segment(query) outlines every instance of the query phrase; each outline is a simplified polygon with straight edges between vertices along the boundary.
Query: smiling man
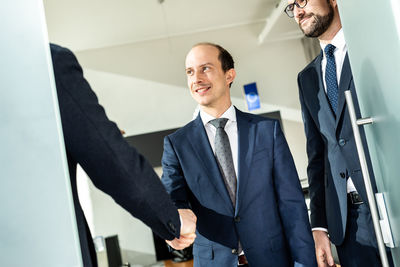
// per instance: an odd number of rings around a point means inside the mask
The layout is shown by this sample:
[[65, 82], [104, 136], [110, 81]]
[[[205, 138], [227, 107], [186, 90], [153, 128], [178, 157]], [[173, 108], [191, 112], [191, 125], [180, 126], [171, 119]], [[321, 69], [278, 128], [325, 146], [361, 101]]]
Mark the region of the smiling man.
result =
[[230, 87], [236, 76], [233, 59], [225, 49], [218, 45], [207, 43], [199, 43], [192, 48], [186, 58], [186, 71], [188, 86], [192, 96], [201, 108], [197, 118], [182, 128], [164, 139], [164, 154], [162, 159], [163, 173], [162, 181], [178, 209], [191, 209], [197, 217], [196, 237], [193, 249], [194, 259], [194, 266], [222, 266], [226, 267], [243, 266], [261, 267], [270, 266], [316, 266], [313, 241], [306, 208], [301, 188], [292, 157], [278, 121], [242, 112], [233, 107], [230, 96]]
[[[290, 0], [285, 10], [288, 16], [295, 19], [300, 28], [306, 36], [320, 39], [321, 52], [298, 76], [299, 92], [307, 141], [309, 187], [311, 202], [311, 222], [316, 248], [316, 253], [319, 266], [334, 266], [330, 241], [336, 245], [341, 266], [347, 267], [370, 266], [381, 266], [370, 210], [367, 201], [367, 196], [364, 184], [349, 116], [345, 101], [344, 90], [350, 90], [354, 100], [357, 117], [361, 117], [345, 41], [336, 0]], [[370, 171], [373, 187], [376, 193], [376, 188], [370, 160], [368, 156], [368, 167]], [[367, 148], [364, 130], [360, 128], [364, 148]], [[389, 256], [391, 267], [393, 265]]]

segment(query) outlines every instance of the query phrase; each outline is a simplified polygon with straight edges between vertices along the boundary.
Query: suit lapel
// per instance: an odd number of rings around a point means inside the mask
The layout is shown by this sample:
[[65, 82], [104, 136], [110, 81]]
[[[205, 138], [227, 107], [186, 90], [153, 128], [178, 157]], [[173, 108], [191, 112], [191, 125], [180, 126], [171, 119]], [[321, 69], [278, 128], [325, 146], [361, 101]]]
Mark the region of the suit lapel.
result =
[[348, 90], [350, 86], [352, 78], [352, 75], [349, 61], [348, 56], [348, 54], [346, 54], [343, 64], [340, 81], [339, 88], [339, 97], [338, 108], [336, 116], [336, 128], [337, 126], [339, 121], [345, 104], [345, 98], [344, 91]]
[[310, 70], [306, 80], [304, 82], [306, 83], [305, 90], [309, 91], [305, 93], [311, 101], [308, 101], [309, 106], [312, 107], [312, 114], [319, 114], [319, 112], [323, 112], [324, 116], [329, 122], [329, 123], [334, 129], [335, 122], [335, 118], [333, 113], [328, 99], [324, 88], [322, 70], [321, 68], [322, 52], [321, 53], [314, 62], [314, 66]]
[[254, 145], [256, 132], [256, 125], [251, 123], [251, 119], [242, 112], [236, 109], [237, 124], [238, 132], [238, 173], [237, 177], [238, 181], [236, 204], [236, 209], [235, 213], [237, 214], [241, 206], [241, 203], [245, 195], [248, 179], [247, 180], [249, 170], [251, 166]]
[[211, 183], [214, 185], [215, 189], [226, 203], [225, 202], [225, 206], [229, 207], [233, 214], [233, 207], [227, 190], [216, 161], [215, 156], [210, 145], [208, 137], [202, 121], [200, 115], [198, 115], [190, 132], [188, 136], [189, 141], [194, 150], [197, 155], [199, 160], [202, 164], [202, 166], [207, 178], [210, 179]]

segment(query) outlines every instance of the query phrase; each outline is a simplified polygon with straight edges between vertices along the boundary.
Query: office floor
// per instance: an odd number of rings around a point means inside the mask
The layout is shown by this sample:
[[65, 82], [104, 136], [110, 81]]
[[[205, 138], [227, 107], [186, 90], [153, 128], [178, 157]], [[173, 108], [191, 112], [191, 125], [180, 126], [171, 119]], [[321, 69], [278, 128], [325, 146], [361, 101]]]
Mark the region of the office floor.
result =
[[[169, 260], [162, 262], [154, 263], [154, 260], [153, 260], [148, 257], [149, 259], [145, 260], [139, 260], [136, 256], [135, 260], [131, 261], [130, 262], [132, 267], [193, 267], [193, 260], [187, 261], [189, 262], [176, 263], [171, 260]], [[100, 256], [98, 253], [99, 264], [99, 267], [108, 267], [106, 256], [105, 254]], [[336, 267], [341, 267], [337, 263]], [[153, 263], [148, 264], [150, 263], [149, 262], [153, 261]]]
[[189, 262], [177, 263], [173, 262], [170, 260], [166, 261], [164, 261], [165, 267], [192, 267], [193, 265], [193, 260], [187, 261]]
[[[170, 260], [168, 261], [164, 261], [165, 265], [165, 267], [192, 267], [193, 265], [193, 260], [187, 262], [181, 263], [175, 263]], [[336, 267], [341, 267], [341, 266], [337, 264]]]

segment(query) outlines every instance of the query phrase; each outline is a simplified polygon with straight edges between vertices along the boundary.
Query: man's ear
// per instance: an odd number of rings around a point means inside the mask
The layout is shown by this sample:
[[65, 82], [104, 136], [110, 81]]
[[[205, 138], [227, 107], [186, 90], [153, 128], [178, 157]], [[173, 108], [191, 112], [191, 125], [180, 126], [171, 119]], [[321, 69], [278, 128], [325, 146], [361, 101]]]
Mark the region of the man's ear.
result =
[[235, 69], [232, 68], [227, 71], [225, 77], [226, 75], [226, 80], [227, 84], [229, 84], [233, 82], [236, 76], [236, 73]]

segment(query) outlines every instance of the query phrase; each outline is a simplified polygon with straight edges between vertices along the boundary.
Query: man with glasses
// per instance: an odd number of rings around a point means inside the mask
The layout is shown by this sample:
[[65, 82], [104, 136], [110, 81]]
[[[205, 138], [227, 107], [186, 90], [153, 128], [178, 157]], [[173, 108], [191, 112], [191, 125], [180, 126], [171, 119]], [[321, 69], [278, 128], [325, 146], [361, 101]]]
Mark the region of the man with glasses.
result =
[[[309, 190], [310, 190], [311, 223], [316, 249], [317, 259], [319, 266], [335, 266], [331, 251], [330, 241], [336, 245], [341, 266], [381, 266], [380, 258], [364, 184], [348, 112], [345, 102], [344, 91], [350, 90], [354, 100], [357, 116], [360, 117], [360, 112], [348, 57], [347, 50], [336, 0], [290, 0], [284, 12], [290, 17], [295, 19], [303, 33], [308, 37], [318, 38], [320, 42], [321, 52], [298, 76], [299, 92], [307, 141]], [[374, 191], [376, 187], [369, 156], [367, 149], [367, 159]], [[366, 148], [365, 133], [361, 127], [362, 140]]]

